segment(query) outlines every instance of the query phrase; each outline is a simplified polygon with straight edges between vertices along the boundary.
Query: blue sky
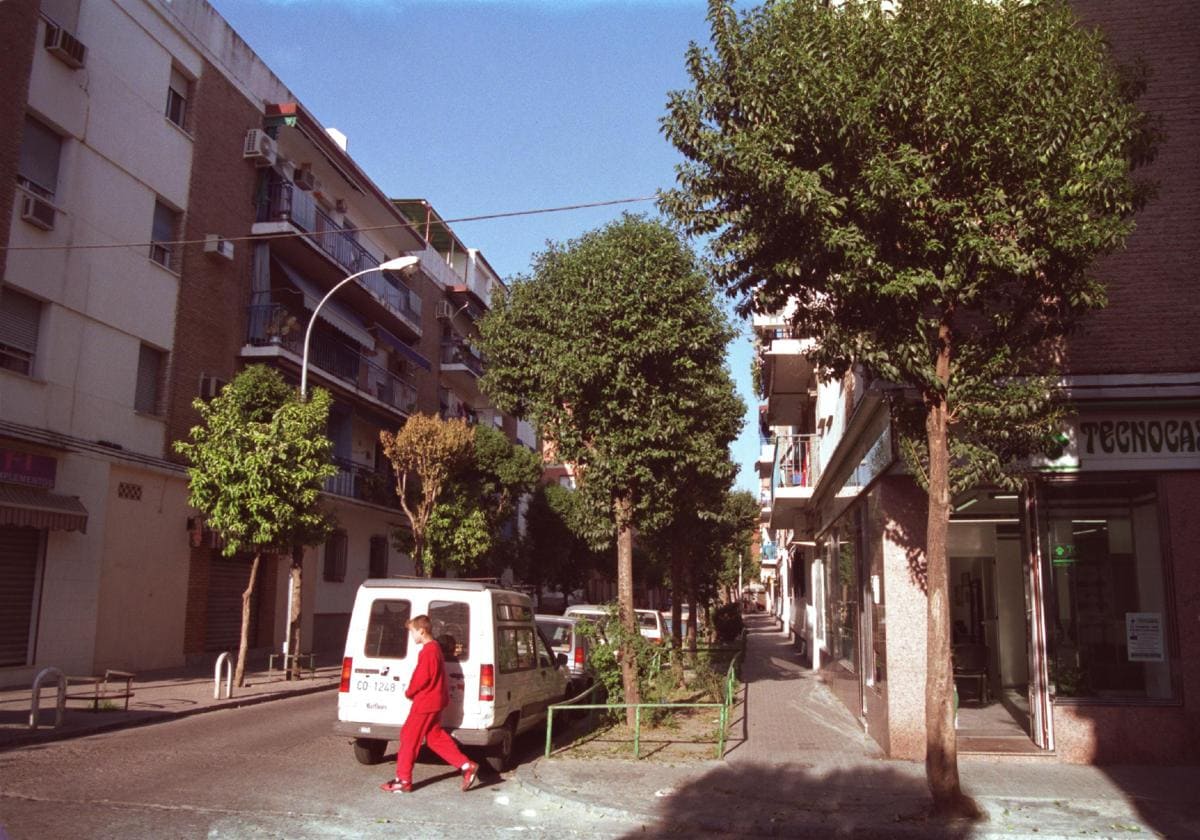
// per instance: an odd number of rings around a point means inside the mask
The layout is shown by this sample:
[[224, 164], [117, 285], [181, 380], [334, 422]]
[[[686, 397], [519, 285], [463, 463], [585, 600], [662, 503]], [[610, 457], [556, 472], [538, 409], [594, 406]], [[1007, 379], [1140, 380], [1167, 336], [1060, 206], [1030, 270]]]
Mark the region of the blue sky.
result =
[[[350, 153], [388, 195], [427, 198], [445, 219], [645, 196], [672, 185], [679, 156], [658, 131], [668, 91], [689, 86], [683, 56], [690, 41], [708, 42], [704, 0], [209, 0], [317, 118], [347, 134]], [[568, 240], [629, 210], [655, 213], [653, 202], [453, 225], [465, 244], [479, 249], [505, 278], [528, 272], [530, 256], [550, 241]], [[749, 330], [744, 324], [730, 349], [729, 363], [749, 412], [733, 454], [741, 466], [738, 487], [758, 493], [752, 465], [758, 450], [749, 377]]]

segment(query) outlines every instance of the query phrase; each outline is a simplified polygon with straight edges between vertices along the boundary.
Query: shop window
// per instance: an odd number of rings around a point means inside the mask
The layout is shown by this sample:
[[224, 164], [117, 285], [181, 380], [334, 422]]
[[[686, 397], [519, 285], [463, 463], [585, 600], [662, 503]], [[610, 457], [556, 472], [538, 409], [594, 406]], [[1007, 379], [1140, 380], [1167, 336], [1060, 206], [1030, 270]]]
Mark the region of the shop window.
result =
[[848, 523], [838, 530], [836, 540], [832, 543], [833, 555], [831, 566], [830, 599], [833, 612], [830, 623], [832, 631], [832, 657], [853, 673], [858, 671], [858, 614], [859, 592], [858, 562], [853, 528]]
[[347, 546], [348, 540], [347, 533], [343, 530], [335, 530], [330, 535], [325, 544], [324, 569], [324, 580], [330, 582], [340, 582], [345, 581], [347, 561]]
[[1053, 591], [1047, 607], [1047, 621], [1053, 632], [1049, 674], [1058, 699], [1073, 698], [1101, 700], [1169, 700], [1173, 697], [1163, 556], [1160, 539], [1156, 483], [1153, 478], [1113, 478], [1049, 484], [1045, 487], [1046, 541]]

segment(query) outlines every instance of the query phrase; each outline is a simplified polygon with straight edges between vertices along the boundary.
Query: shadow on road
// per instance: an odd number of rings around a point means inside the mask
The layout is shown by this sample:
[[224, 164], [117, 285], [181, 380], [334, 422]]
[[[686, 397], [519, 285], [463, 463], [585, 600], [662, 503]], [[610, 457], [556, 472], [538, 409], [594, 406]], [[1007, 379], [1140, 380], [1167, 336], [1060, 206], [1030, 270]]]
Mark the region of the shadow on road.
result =
[[967, 821], [939, 821], [928, 818], [929, 793], [923, 782], [885, 767], [819, 770], [803, 766], [754, 764], [720, 767], [695, 780], [684, 790], [662, 792], [664, 805], [656, 825], [630, 833], [628, 837], [674, 837], [703, 835], [742, 836], [889, 838], [896, 837], [967, 838], [978, 824]]

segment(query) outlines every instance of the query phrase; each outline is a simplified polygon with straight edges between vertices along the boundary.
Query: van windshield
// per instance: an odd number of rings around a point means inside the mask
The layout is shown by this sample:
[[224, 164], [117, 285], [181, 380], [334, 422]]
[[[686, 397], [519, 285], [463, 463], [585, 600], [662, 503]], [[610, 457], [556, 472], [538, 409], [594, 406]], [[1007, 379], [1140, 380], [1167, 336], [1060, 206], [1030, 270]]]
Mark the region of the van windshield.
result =
[[372, 602], [364, 649], [364, 656], [378, 658], [404, 658], [407, 650], [409, 635], [407, 624], [411, 614], [411, 603], [406, 600], [393, 600], [379, 599]]

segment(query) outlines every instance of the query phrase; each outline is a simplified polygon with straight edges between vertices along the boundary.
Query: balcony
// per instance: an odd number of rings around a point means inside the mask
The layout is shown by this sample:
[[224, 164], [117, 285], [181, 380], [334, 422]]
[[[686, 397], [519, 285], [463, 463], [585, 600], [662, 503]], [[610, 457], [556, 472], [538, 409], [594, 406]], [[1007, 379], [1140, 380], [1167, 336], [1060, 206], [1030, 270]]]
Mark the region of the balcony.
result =
[[332, 459], [339, 472], [326, 480], [324, 488], [327, 493], [383, 506], [395, 508], [399, 506], [396, 490], [395, 474], [390, 470], [377, 470], [336, 456]]
[[[417, 409], [417, 389], [349, 346], [314, 330], [309, 347], [309, 366], [357, 394], [407, 416]], [[273, 350], [277, 354], [288, 353], [297, 365], [303, 357], [303, 330], [282, 327], [295, 320], [290, 310], [278, 303], [248, 306], [247, 345], [254, 350], [248, 353], [244, 350], [242, 356], [269, 356]]]
[[811, 338], [802, 340], [794, 337], [790, 327], [780, 327], [769, 332], [764, 339], [762, 353], [762, 375], [767, 394], [767, 411], [764, 420], [768, 426], [799, 425], [798, 419], [815, 399], [816, 382], [813, 365], [804, 353], [812, 344]]
[[776, 438], [771, 485], [771, 528], [789, 528], [788, 522], [794, 515], [806, 509], [811, 503], [813, 492], [820, 474], [818, 451], [820, 435], [781, 435]]
[[[311, 193], [300, 189], [290, 182], [280, 181], [272, 183], [259, 205], [253, 234], [267, 236], [300, 232], [304, 237], [280, 237], [271, 245], [310, 276], [320, 276], [320, 266], [313, 264], [312, 251], [320, 254], [325, 266], [336, 267], [341, 274], [348, 275], [379, 266], [382, 261], [318, 206]], [[373, 272], [357, 279], [358, 286], [368, 294], [362, 296], [399, 321], [414, 337], [420, 337], [422, 311], [421, 298], [397, 276], [389, 272]], [[308, 260], [305, 254], [296, 252], [298, 248], [308, 251]], [[299, 238], [307, 245], [295, 243]]]

